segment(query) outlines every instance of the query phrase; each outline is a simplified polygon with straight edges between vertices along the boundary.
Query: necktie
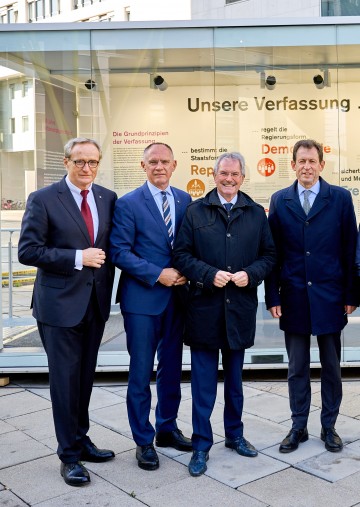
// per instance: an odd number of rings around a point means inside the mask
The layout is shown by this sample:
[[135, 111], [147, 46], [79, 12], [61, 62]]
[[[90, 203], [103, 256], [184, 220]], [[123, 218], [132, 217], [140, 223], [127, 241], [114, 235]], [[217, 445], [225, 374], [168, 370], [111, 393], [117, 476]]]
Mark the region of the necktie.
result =
[[83, 217], [88, 230], [92, 246], [94, 243], [94, 229], [92, 216], [91, 211], [89, 205], [87, 201], [87, 196], [89, 192], [89, 190], [82, 190], [81, 193], [83, 200], [82, 198], [81, 209], [81, 213]]
[[230, 214], [230, 210], [232, 209], [233, 204], [231, 203], [224, 203], [223, 205], [226, 210], [228, 215]]
[[309, 195], [311, 192], [311, 190], [305, 190], [303, 193], [304, 196], [303, 207], [305, 213], [307, 216], [309, 212], [311, 207], [309, 199]]
[[171, 218], [170, 209], [169, 203], [165, 191], [161, 191], [162, 197], [162, 202], [163, 216], [168, 233], [171, 245], [172, 247], [174, 241], [173, 230]]

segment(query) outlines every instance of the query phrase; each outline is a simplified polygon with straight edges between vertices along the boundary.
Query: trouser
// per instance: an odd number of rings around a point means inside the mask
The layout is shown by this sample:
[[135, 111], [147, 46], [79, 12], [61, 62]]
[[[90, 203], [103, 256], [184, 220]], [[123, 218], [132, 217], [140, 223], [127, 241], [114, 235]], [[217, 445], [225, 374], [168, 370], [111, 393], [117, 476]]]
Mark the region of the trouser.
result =
[[[310, 335], [294, 334], [285, 332], [285, 340], [286, 348], [289, 360], [288, 375], [288, 382], [290, 406], [292, 415], [293, 428], [298, 429], [302, 429], [306, 427], [310, 410], [311, 396], [310, 369]], [[326, 428], [334, 426], [339, 412], [342, 396], [341, 367], [340, 369], [341, 348], [340, 331], [339, 333], [327, 334], [317, 336], [321, 367], [321, 397], [322, 401], [321, 418], [321, 425]]]
[[[193, 402], [192, 407], [192, 416], [193, 430], [192, 441], [194, 450], [208, 451], [213, 443], [213, 434], [210, 419], [216, 399], [218, 375], [219, 350], [203, 350], [191, 348], [191, 385]], [[224, 413], [224, 419], [225, 437], [232, 439], [243, 436], [243, 427], [242, 418], [243, 404], [242, 373], [245, 350], [227, 350], [221, 350], [224, 376], [224, 396], [225, 400]]]
[[127, 398], [128, 417], [135, 443], [142, 446], [152, 443], [155, 435], [155, 430], [149, 419], [151, 404], [151, 396], [150, 383], [154, 365], [155, 354], [157, 353], [158, 364], [156, 378], [157, 395], [156, 418], [156, 432], [168, 432], [177, 428], [176, 421], [181, 398], [182, 344], [183, 322], [182, 314], [176, 311], [173, 298], [171, 298], [164, 312], [159, 315], [142, 315], [123, 312], [125, 330], [127, 337], [127, 346], [130, 357]]
[[88, 410], [95, 373], [98, 352], [104, 329], [105, 323], [100, 314], [96, 298], [93, 294], [84, 317], [78, 325], [70, 328], [64, 327], [55, 327], [39, 322], [37, 323], [41, 339], [48, 358], [50, 391], [55, 429], [58, 445], [58, 457], [65, 463], [71, 463], [79, 460], [83, 445], [90, 440], [87, 434], [89, 427], [89, 415]]

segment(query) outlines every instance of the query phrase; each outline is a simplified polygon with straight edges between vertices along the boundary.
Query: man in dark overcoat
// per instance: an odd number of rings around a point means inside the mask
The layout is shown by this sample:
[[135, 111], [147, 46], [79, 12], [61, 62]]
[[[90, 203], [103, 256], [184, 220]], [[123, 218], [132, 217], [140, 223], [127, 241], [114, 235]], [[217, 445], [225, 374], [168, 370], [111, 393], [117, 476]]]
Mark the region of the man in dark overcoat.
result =
[[327, 450], [334, 452], [342, 450], [342, 440], [334, 429], [342, 397], [341, 371], [340, 367], [341, 347], [340, 334], [347, 322], [347, 316], [353, 312], [357, 303], [354, 284], [354, 262], [357, 234], [356, 218], [350, 192], [343, 188], [329, 184], [319, 176], [325, 165], [322, 145], [312, 140], [301, 140], [294, 145], [292, 166], [297, 178], [293, 185], [277, 192], [271, 197], [269, 221], [276, 246], [278, 263], [276, 268], [266, 281], [266, 304], [273, 317], [280, 319], [280, 327], [285, 333], [285, 343], [289, 361], [288, 378], [290, 405], [292, 416], [292, 428], [279, 447], [280, 452], [287, 453], [296, 450], [300, 442], [308, 441], [307, 421], [309, 416], [311, 397], [310, 374], [310, 335], [317, 335], [321, 366], [321, 396], [322, 400], [321, 421], [321, 436]]
[[174, 266], [191, 281], [186, 319], [185, 343], [191, 347], [191, 379], [193, 403], [192, 411], [193, 429], [193, 453], [188, 470], [193, 477], [204, 473], [213, 439], [210, 418], [216, 399], [219, 353], [221, 349], [224, 375], [225, 406], [224, 411], [225, 446], [235, 450], [243, 456], [256, 457], [257, 451], [243, 436], [242, 412], [243, 408], [242, 373], [245, 349], [254, 345], [257, 304], [257, 287], [270, 272], [275, 263], [275, 249], [264, 209], [239, 189], [245, 178], [245, 162], [241, 153], [225, 153], [219, 157], [214, 168], [214, 178], [216, 187], [205, 196], [189, 205], [177, 238], [174, 251]]

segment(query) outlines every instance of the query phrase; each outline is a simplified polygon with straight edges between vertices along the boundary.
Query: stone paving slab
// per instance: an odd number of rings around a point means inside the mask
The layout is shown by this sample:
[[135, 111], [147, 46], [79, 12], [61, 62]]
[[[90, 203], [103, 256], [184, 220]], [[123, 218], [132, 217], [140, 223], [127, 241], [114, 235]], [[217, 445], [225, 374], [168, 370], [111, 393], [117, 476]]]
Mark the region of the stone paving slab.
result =
[[177, 507], [187, 507], [191, 506], [202, 507], [217, 507], [221, 506], [232, 507], [265, 507], [268, 505], [236, 490], [223, 485], [216, 481], [211, 480], [209, 477], [203, 476], [196, 478], [189, 477], [170, 485], [166, 484], [153, 491], [142, 494], [137, 497], [146, 505], [152, 507], [166, 506]]
[[[279, 471], [288, 467], [288, 465], [277, 460], [271, 458], [260, 453], [256, 458], [247, 458], [239, 455], [234, 451], [225, 447], [224, 443], [222, 442], [212, 446], [209, 455], [209, 460], [207, 463], [208, 468], [205, 474], [209, 477], [215, 479], [221, 483], [231, 487], [236, 488], [243, 484], [256, 480], [260, 478]], [[188, 466], [189, 461], [189, 456], [182, 455], [174, 459]]]
[[[44, 445], [20, 431], [12, 432], [0, 435], [0, 469], [12, 466], [21, 463], [34, 460], [38, 458], [46, 456], [52, 453], [52, 451]], [[1, 481], [1, 475], [0, 477], [0, 483]]]
[[21, 431], [35, 439], [40, 441], [54, 436], [55, 434], [53, 423], [52, 408], [46, 408], [48, 409], [41, 410], [27, 414], [9, 418], [6, 422]]
[[139, 468], [135, 456], [135, 449], [130, 451], [124, 452], [117, 456], [115, 460], [99, 464], [95, 463], [88, 463], [87, 468], [100, 477], [129, 494], [133, 494], [137, 497], [147, 492], [157, 489], [165, 484], [171, 485], [178, 481], [188, 477], [188, 469], [176, 461], [167, 457], [159, 452], [159, 456], [160, 468], [154, 471], [146, 471]]
[[5, 396], [0, 398], [0, 419], [5, 420], [11, 417], [27, 414], [51, 407], [51, 403], [48, 401], [30, 392], [26, 391], [20, 391], [22, 392], [15, 393], [9, 396]]
[[293, 468], [289, 468], [280, 472], [240, 487], [239, 490], [273, 507], [352, 507], [359, 501], [359, 496], [353, 491], [347, 489], [336, 484], [331, 484], [323, 480]]
[[0, 491], [0, 505], [5, 507], [27, 507], [29, 503], [25, 503], [10, 491], [6, 490], [2, 490], [4, 491]]
[[324, 447], [324, 443], [318, 438], [314, 437], [310, 435], [308, 441], [301, 443], [296, 451], [289, 453], [279, 453], [279, 445], [274, 446], [263, 450], [262, 452], [267, 455], [284, 462], [290, 465], [294, 465], [301, 462], [311, 458], [316, 457], [326, 452], [327, 452]]
[[360, 442], [359, 441], [345, 447], [341, 452], [334, 453], [326, 452], [296, 464], [296, 468], [300, 469], [311, 474], [331, 482], [335, 482], [360, 471]]
[[279, 423], [290, 419], [290, 414], [289, 403], [287, 398], [275, 394], [263, 392], [257, 396], [244, 400], [244, 411], [263, 418]]
[[0, 435], [11, 432], [16, 430], [16, 428], [7, 422], [1, 421], [0, 419]]

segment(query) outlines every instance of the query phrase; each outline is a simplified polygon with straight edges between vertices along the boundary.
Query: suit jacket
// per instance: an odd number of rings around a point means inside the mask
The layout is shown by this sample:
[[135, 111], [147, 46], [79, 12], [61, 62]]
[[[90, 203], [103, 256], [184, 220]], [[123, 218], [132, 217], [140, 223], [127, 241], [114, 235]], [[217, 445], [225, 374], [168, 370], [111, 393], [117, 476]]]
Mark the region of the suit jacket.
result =
[[[114, 269], [108, 256], [100, 269], [83, 266], [82, 270], [75, 269], [75, 251], [91, 247], [89, 235], [81, 213], [64, 179], [30, 194], [27, 203], [23, 219], [18, 248], [19, 261], [23, 264], [38, 267], [34, 288], [32, 305], [34, 317], [40, 322], [59, 327], [73, 327], [81, 321], [85, 313], [94, 287], [95, 288], [101, 314], [104, 320], [108, 319], [110, 308]], [[99, 216], [99, 229], [94, 247], [103, 249], [107, 254], [113, 211], [117, 195], [112, 191], [93, 183], [92, 188]]]
[[354, 208], [350, 192], [338, 186], [330, 185], [320, 177], [320, 190], [308, 215], [303, 210], [298, 196], [297, 181], [291, 186], [275, 193], [270, 201], [269, 223], [276, 246], [278, 257], [277, 267], [267, 279], [265, 285], [265, 293], [267, 308], [282, 305], [282, 316], [280, 320], [280, 328], [290, 333], [306, 334], [311, 333], [315, 335], [339, 332], [348, 321], [344, 313], [344, 305], [357, 305], [354, 274], [354, 264], [357, 230]]
[[[122, 270], [117, 293], [117, 301], [120, 305], [122, 311], [139, 314], [152, 315], [158, 315], [164, 311], [170, 299], [173, 289], [156, 282], [163, 268], [172, 267], [173, 255], [167, 229], [162, 216], [148, 187], [146, 181], [145, 184], [117, 200], [114, 213], [113, 226], [110, 238], [110, 253], [112, 262]], [[191, 196], [184, 191], [171, 187], [175, 202], [175, 237], [182, 221], [187, 205], [191, 200]]]

